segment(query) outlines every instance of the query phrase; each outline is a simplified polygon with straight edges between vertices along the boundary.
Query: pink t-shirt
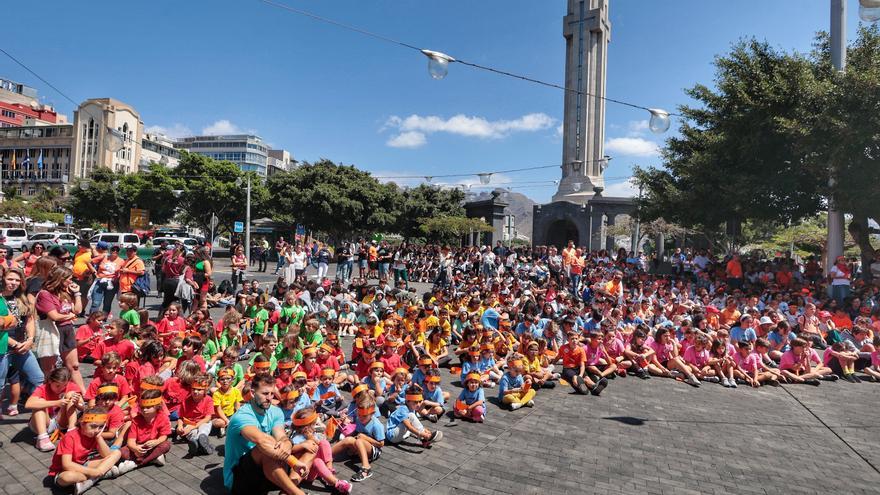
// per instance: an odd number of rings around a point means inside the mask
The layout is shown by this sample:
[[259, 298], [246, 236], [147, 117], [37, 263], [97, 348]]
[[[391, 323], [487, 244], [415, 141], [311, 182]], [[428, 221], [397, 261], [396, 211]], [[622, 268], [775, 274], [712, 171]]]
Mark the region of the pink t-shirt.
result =
[[604, 343], [605, 349], [608, 355], [613, 358], [616, 358], [622, 355], [625, 349], [625, 346], [622, 340], [618, 338], [614, 338], [611, 340], [605, 340]]
[[784, 353], [781, 357], [779, 367], [782, 370], [786, 370], [794, 368], [798, 364], [800, 363], [800, 356], [793, 353], [793, 351], [789, 350]]
[[701, 351], [697, 351], [693, 345], [685, 349], [684, 355], [684, 359], [687, 364], [701, 368], [707, 365], [709, 358], [709, 351], [705, 348]]
[[672, 356], [674, 348], [674, 344], [670, 343], [663, 345], [656, 341], [652, 340], [649, 344], [656, 354], [658, 361], [662, 363], [670, 359]]
[[880, 350], [876, 350], [871, 353], [871, 357], [872, 365], [876, 368], [880, 368]]
[[601, 346], [594, 348], [589, 345], [585, 345], [584, 349], [586, 356], [586, 364], [589, 366], [594, 366], [599, 365], [599, 360], [606, 356]]
[[743, 370], [748, 373], [753, 373], [759, 369], [760, 360], [760, 356], [755, 353], [751, 353], [744, 357], [738, 351], [734, 356], [734, 360], [737, 365]]

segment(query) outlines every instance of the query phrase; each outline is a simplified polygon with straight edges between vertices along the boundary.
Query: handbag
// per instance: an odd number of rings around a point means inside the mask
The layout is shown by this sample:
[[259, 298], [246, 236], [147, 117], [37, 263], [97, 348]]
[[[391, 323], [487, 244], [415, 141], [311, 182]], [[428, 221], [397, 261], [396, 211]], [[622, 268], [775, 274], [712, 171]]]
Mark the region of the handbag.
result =
[[178, 280], [177, 288], [174, 293], [175, 297], [183, 301], [191, 301], [193, 297], [193, 288], [186, 282], [185, 278], [182, 274]]

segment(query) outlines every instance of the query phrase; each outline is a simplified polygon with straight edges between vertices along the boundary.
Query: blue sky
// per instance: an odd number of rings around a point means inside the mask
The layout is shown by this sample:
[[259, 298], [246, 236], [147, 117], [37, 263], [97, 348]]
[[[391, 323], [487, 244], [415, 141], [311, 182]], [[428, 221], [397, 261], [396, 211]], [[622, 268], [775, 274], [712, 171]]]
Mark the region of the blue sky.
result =
[[[369, 170], [378, 176], [433, 175], [510, 169], [561, 163], [561, 141], [558, 130], [563, 108], [563, 92], [453, 64], [444, 81], [431, 80], [422, 54], [305, 18], [255, 0], [171, 1], [131, 2], [47, 0], [4, 4], [5, 25], [2, 45], [75, 100], [111, 96], [135, 106], [148, 128], [163, 129], [171, 135], [252, 131], [301, 160], [327, 158]], [[809, 50], [816, 31], [829, 29], [829, 0], [668, 0], [611, 0], [612, 41], [609, 49], [608, 96], [650, 107], [673, 109], [686, 101], [682, 89], [698, 82], [712, 84], [712, 59], [740, 38], [753, 36], [785, 49]], [[381, 0], [276, 0], [421, 47], [442, 51], [463, 59], [562, 84], [565, 46], [561, 31], [566, 0]], [[631, 194], [628, 178], [633, 164], [657, 165], [656, 148], [663, 138], [645, 131], [646, 112], [609, 103], [607, 107], [607, 153], [615, 157], [606, 173], [610, 194]], [[547, 201], [556, 188], [533, 184], [559, 177], [553, 168], [494, 177], [538, 201]], [[0, 54], [0, 75], [36, 87], [45, 100], [71, 116], [74, 106]], [[849, 38], [856, 34], [858, 1], [849, 0]], [[475, 182], [477, 177], [461, 177], [452, 182]]]

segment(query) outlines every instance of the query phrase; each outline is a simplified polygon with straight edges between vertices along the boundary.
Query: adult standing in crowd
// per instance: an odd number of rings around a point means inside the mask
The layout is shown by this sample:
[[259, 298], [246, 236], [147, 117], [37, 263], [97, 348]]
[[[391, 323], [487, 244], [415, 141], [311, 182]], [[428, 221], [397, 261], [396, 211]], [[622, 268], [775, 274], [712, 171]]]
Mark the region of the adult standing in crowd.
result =
[[80, 370], [76, 344], [76, 331], [73, 324], [81, 310], [81, 289], [73, 279], [72, 271], [68, 268], [55, 266], [49, 274], [36, 298], [35, 308], [40, 320], [35, 335], [34, 350], [44, 374], [48, 374], [56, 366], [57, 358], [61, 358], [65, 367], [71, 372], [71, 380], [84, 392], [86, 390]]
[[162, 288], [163, 297], [162, 308], [163, 311], [173, 302], [177, 299], [176, 294], [177, 288], [185, 269], [185, 265], [184, 248], [182, 244], [178, 244], [167, 250], [162, 262], [163, 281]]
[[[144, 261], [137, 255], [138, 247], [135, 245], [129, 245], [126, 249], [126, 258], [124, 263], [119, 272], [118, 283], [119, 281], [119, 295], [133, 293], [132, 288], [136, 280], [146, 272]], [[140, 296], [138, 296], [138, 307], [140, 307]]]
[[277, 275], [280, 271], [284, 269], [286, 259], [284, 255], [288, 244], [282, 235], [275, 243], [275, 252], [277, 256], [277, 262], [274, 274]]
[[93, 312], [103, 308], [105, 314], [111, 311], [113, 301], [118, 291], [118, 281], [119, 271], [125, 263], [119, 256], [120, 246], [114, 245], [109, 249], [109, 254], [97, 263], [97, 269], [96, 278], [91, 291], [91, 295], [92, 299], [89, 312]]
[[232, 291], [233, 293], [237, 292], [239, 283], [244, 282], [244, 275], [248, 267], [247, 259], [244, 252], [244, 248], [242, 244], [239, 244], [235, 246], [231, 261], [232, 269], [231, 279], [232, 285]]
[[18, 415], [18, 406], [21, 390], [20, 382], [22, 377], [35, 388], [44, 382], [44, 375], [36, 358], [32, 352], [36, 331], [33, 308], [25, 296], [24, 287], [24, 274], [21, 269], [0, 267], [3, 282], [2, 289], [3, 297], [0, 301], [0, 395], [5, 388], [6, 382], [10, 384], [7, 413], [10, 417]]
[[194, 252], [195, 261], [192, 266], [193, 270], [193, 279], [198, 287], [194, 287], [195, 291], [193, 302], [193, 308], [200, 309], [207, 309], [207, 295], [212, 283], [213, 266], [208, 249], [203, 246], [199, 246]]
[[332, 254], [324, 243], [318, 243], [318, 247], [316, 255], [318, 272], [317, 273], [317, 278], [320, 283], [327, 275], [329, 267], [329, 264], [332, 258]]

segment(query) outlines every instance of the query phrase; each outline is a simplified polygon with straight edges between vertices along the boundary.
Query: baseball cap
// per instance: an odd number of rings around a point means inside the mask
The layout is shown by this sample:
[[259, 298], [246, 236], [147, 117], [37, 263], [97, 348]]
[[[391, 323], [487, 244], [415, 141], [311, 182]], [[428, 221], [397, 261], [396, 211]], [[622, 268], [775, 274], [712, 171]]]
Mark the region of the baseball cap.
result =
[[100, 241], [96, 244], [96, 248], [99, 249], [105, 250], [109, 248], [110, 247], [108, 243], [104, 241]]
[[768, 316], [764, 316], [760, 318], [759, 323], [761, 325], [769, 324], [773, 324], [773, 322]]

